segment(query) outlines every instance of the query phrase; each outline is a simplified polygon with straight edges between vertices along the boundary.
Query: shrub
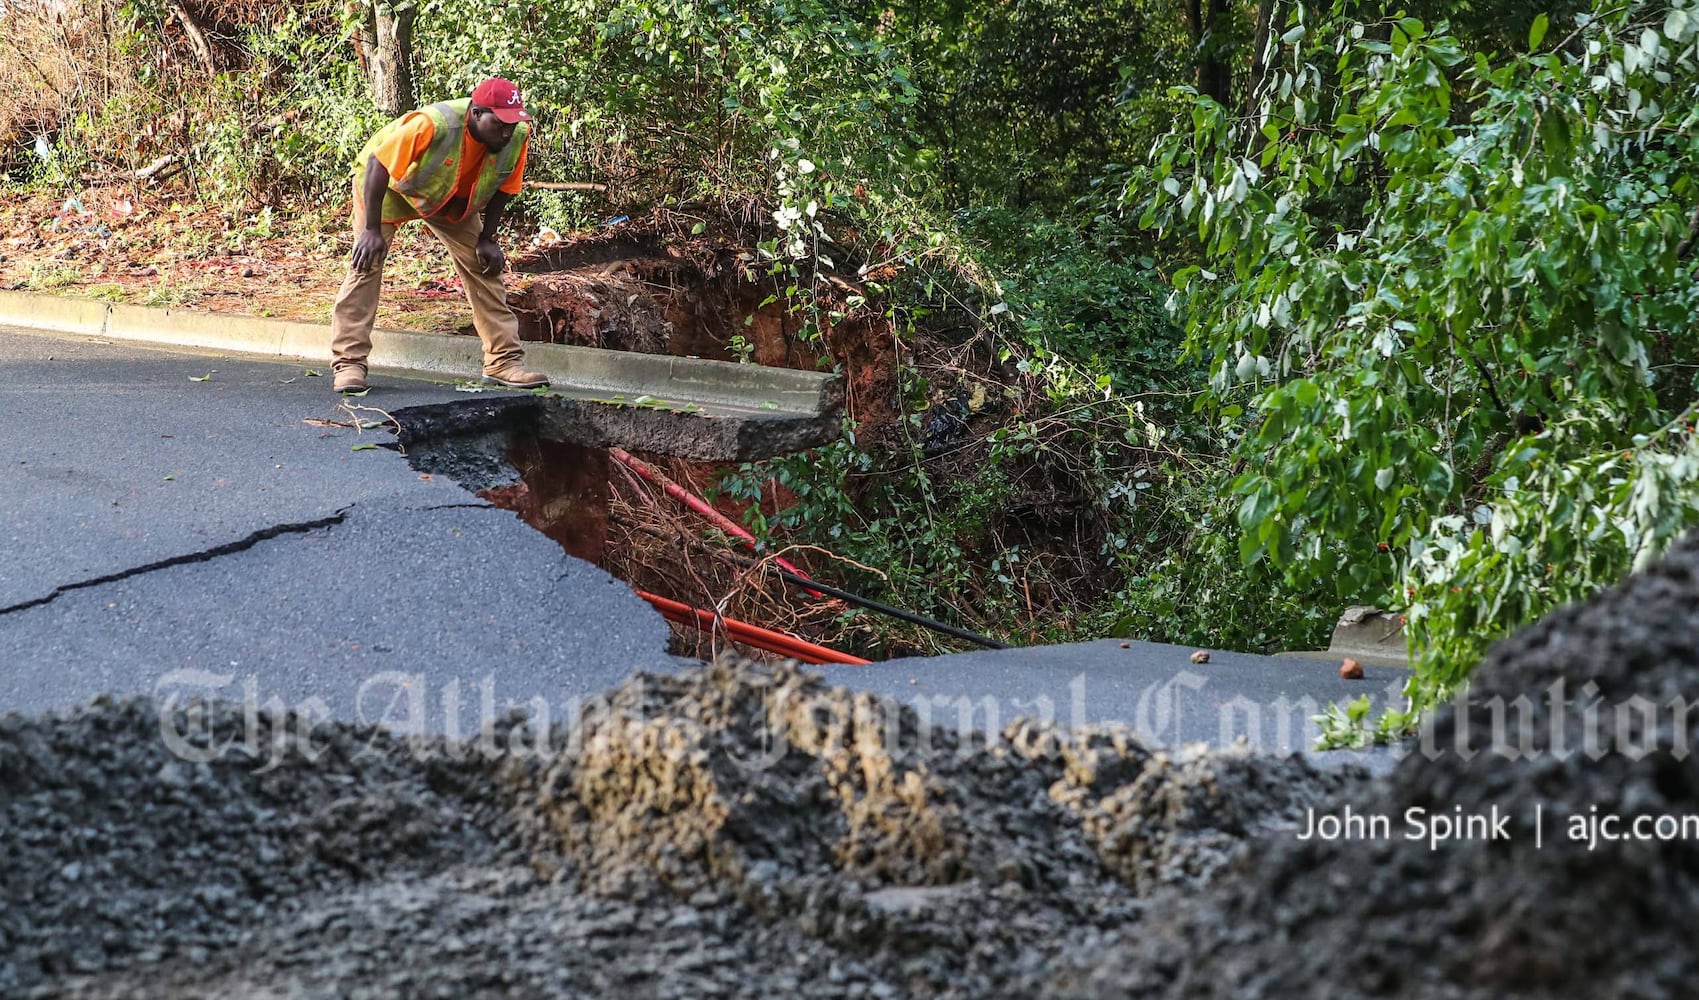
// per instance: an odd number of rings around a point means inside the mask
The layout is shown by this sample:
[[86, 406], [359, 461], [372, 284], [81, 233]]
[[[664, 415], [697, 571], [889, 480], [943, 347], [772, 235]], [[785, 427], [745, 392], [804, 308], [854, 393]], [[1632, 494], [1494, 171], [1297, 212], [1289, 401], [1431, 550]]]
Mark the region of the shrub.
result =
[[1546, 18], [1535, 19], [1528, 54], [1495, 59], [1473, 54], [1445, 28], [1404, 17], [1367, 22], [1297, 4], [1277, 43], [1276, 71], [1253, 116], [1240, 120], [1206, 99], [1194, 102], [1190, 124], [1164, 140], [1139, 191], [1148, 224], [1201, 239], [1204, 262], [1177, 274], [1192, 355], [1208, 360], [1215, 402], [1246, 429], [1237, 491], [1243, 560], [1275, 566], [1295, 588], [1334, 585], [1341, 600], [1406, 607], [1419, 668], [1410, 692], [1420, 705], [1453, 689], [1492, 638], [1613, 582], [1650, 559], [1699, 516], [1699, 440], [1693, 432], [1694, 284], [1689, 217], [1699, 193], [1698, 11], [1686, 2], [1601, 5], [1548, 45]]

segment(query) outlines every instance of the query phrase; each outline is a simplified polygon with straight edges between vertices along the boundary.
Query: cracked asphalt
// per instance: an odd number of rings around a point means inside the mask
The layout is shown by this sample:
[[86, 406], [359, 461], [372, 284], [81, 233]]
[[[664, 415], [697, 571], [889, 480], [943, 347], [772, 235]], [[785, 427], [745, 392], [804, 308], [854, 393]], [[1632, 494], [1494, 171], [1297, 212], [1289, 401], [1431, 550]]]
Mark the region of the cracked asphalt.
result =
[[[0, 713], [62, 710], [104, 695], [219, 696], [420, 731], [471, 735], [486, 719], [515, 707], [559, 719], [639, 670], [673, 670], [665, 621], [621, 581], [571, 556], [510, 513], [484, 503], [451, 480], [411, 468], [388, 429], [350, 426], [405, 407], [470, 399], [449, 385], [379, 375], [351, 414], [321, 378], [294, 363], [217, 357], [0, 329]], [[1244, 737], [1255, 748], [1284, 753], [1312, 745], [1315, 713], [1362, 692], [1380, 704], [1397, 697], [1404, 673], [1370, 666], [1367, 681], [1340, 681], [1335, 664], [1216, 652], [1208, 665], [1192, 664], [1186, 647], [1107, 641], [819, 669], [830, 682], [908, 702], [941, 725], [996, 728], [1016, 715], [1041, 716], [1065, 724], [1123, 722], [1155, 742], [1227, 744]]]
[[[665, 622], [619, 580], [570, 556], [508, 512], [483, 504], [451, 481], [414, 472], [385, 429], [355, 430], [324, 377], [310, 377], [300, 365], [205, 356], [0, 330], [0, 709], [33, 713], [83, 704], [101, 694], [194, 692], [240, 698], [250, 689], [264, 701], [433, 731], [476, 725], [485, 711], [538, 698], [553, 706], [615, 686], [635, 669], [670, 669]], [[383, 421], [383, 410], [462, 397], [451, 386], [379, 377], [358, 417]]]

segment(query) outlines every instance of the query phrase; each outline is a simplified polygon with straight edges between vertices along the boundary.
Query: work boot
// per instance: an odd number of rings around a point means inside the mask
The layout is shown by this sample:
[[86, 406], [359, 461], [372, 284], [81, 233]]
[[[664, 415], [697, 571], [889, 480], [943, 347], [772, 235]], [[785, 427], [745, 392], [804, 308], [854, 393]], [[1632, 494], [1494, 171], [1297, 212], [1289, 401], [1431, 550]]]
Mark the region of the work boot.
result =
[[366, 365], [357, 363], [347, 363], [336, 366], [333, 373], [333, 390], [345, 394], [363, 392], [368, 389]]
[[545, 374], [526, 370], [520, 362], [515, 361], [493, 371], [487, 371], [484, 377], [488, 380], [510, 388], [531, 389], [549, 386], [550, 380]]

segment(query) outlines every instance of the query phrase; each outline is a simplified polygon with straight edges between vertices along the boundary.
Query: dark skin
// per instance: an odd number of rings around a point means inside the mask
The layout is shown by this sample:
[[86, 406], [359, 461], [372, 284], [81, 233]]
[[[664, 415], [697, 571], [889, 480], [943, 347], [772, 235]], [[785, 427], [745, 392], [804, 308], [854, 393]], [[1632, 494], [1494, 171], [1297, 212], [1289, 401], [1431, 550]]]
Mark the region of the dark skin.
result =
[[[511, 195], [497, 190], [483, 210], [483, 224], [476, 246], [476, 255], [484, 275], [499, 274], [505, 266], [505, 257], [495, 240], [501, 219]], [[474, 106], [469, 109], [466, 124], [471, 135], [493, 155], [502, 151], [512, 141], [517, 125], [500, 121], [490, 108]], [[381, 212], [370, 212], [353, 248], [352, 265], [356, 271], [364, 272], [381, 260], [387, 251], [387, 242], [383, 236]], [[389, 172], [374, 156], [367, 163], [362, 187], [365, 206], [380, 206], [388, 190], [390, 178]]]

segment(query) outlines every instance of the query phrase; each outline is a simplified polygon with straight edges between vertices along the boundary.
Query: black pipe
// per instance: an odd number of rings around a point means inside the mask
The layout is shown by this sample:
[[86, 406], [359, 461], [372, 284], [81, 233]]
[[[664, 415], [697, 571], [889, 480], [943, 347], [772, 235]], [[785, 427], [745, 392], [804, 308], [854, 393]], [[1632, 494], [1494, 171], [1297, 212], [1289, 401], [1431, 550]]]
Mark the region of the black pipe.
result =
[[785, 581], [801, 589], [828, 595], [867, 609], [888, 615], [991, 649], [1009, 649], [1008, 645], [970, 631], [958, 628], [851, 593], [801, 576], [776, 567], [771, 568]]

